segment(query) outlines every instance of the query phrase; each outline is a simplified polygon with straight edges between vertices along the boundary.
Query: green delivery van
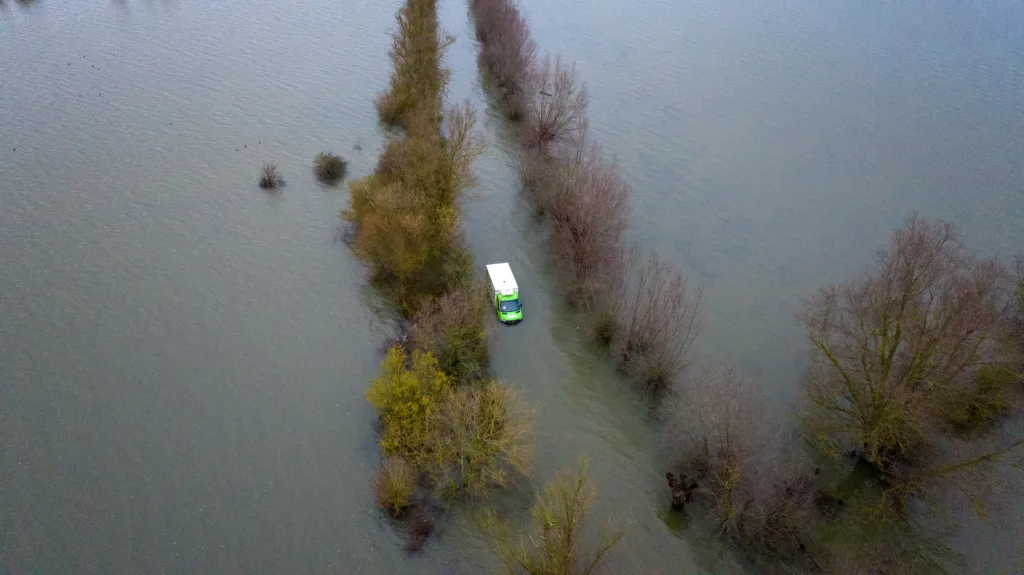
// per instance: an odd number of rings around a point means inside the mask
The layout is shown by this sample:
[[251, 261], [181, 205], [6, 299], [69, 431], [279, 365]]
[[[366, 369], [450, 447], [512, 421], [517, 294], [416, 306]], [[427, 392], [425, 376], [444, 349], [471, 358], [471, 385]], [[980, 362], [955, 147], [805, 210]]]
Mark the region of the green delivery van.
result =
[[492, 286], [491, 297], [491, 302], [494, 306], [499, 320], [506, 324], [516, 324], [522, 321], [523, 313], [516, 281], [508, 263], [496, 263], [485, 266]]

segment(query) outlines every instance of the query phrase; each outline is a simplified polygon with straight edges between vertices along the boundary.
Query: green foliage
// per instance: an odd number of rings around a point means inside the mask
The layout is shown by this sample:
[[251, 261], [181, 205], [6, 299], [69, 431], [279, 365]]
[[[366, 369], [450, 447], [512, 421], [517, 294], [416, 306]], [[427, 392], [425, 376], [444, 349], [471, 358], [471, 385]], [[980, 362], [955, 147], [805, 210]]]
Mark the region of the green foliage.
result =
[[393, 66], [389, 89], [376, 100], [380, 120], [405, 131], [387, 143], [373, 175], [350, 184], [351, 203], [341, 218], [355, 225], [354, 252], [371, 267], [372, 280], [388, 294], [407, 318], [468, 278], [474, 265], [459, 235], [460, 218], [456, 203], [464, 190], [472, 184], [471, 164], [483, 150], [483, 142], [475, 132], [475, 113], [468, 103], [454, 107], [442, 115], [444, 94], [449, 74], [441, 62], [443, 53], [453, 40], [438, 29], [436, 0], [408, 0], [399, 11], [391, 54]]
[[423, 455], [427, 431], [427, 419], [451, 392], [451, 381], [440, 369], [435, 358], [430, 353], [414, 352], [409, 366], [405, 352], [399, 346], [389, 349], [381, 366], [382, 375], [374, 379], [366, 393], [368, 400], [380, 412], [383, 425], [381, 445], [385, 455], [403, 455], [413, 460]]
[[493, 381], [481, 385], [460, 387], [429, 417], [424, 458], [422, 464], [432, 481], [449, 499], [463, 493], [472, 496], [483, 494], [491, 487], [507, 487], [519, 476], [528, 474], [532, 465], [533, 443], [530, 415], [516, 390]]
[[417, 484], [417, 473], [414, 467], [403, 457], [388, 457], [374, 478], [375, 498], [378, 506], [395, 516], [402, 515], [411, 503]]
[[587, 463], [582, 458], [575, 469], [559, 471], [554, 480], [546, 485], [543, 493], [538, 493], [532, 509], [532, 525], [529, 533], [514, 539], [507, 523], [490, 511], [485, 516], [485, 525], [495, 538], [496, 548], [505, 565], [505, 572], [511, 575], [522, 573], [532, 575], [590, 575], [596, 571], [607, 554], [620, 540], [624, 533], [605, 523], [594, 543], [587, 546], [584, 540], [590, 508], [596, 496], [596, 490], [587, 478]]
[[320, 180], [326, 183], [332, 183], [344, 177], [347, 167], [347, 162], [340, 156], [324, 152], [320, 152], [316, 157], [314, 161], [314, 169], [317, 176]]

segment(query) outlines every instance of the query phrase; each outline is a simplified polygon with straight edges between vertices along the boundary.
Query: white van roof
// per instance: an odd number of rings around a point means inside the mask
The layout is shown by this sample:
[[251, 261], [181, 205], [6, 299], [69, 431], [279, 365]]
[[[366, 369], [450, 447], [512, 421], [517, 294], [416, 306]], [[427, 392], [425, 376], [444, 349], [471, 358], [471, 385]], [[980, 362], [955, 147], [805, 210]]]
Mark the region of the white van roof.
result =
[[493, 287], [495, 291], [503, 295], [511, 295], [519, 290], [514, 276], [508, 263], [500, 263], [490, 264], [486, 266]]

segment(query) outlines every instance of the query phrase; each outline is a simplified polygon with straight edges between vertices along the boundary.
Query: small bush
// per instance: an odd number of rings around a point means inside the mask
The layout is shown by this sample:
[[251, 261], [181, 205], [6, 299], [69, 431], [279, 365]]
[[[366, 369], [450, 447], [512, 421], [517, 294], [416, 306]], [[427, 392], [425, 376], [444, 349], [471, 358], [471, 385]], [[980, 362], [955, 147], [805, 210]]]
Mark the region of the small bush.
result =
[[378, 471], [374, 480], [375, 499], [378, 505], [396, 517], [402, 515], [409, 506], [411, 502], [417, 486], [417, 474], [413, 466], [401, 457], [388, 457]]
[[268, 163], [263, 165], [260, 174], [259, 184], [262, 189], [275, 189], [279, 187], [284, 183], [275, 164]]
[[410, 515], [406, 541], [405, 550], [409, 552], [417, 552], [421, 550], [424, 545], [426, 540], [433, 531], [435, 526], [435, 523], [429, 512], [421, 505], [417, 505], [412, 508]]
[[317, 176], [322, 182], [329, 183], [333, 183], [344, 177], [347, 169], [347, 163], [342, 157], [324, 152], [320, 152], [316, 157], [314, 161], [314, 169]]
[[596, 341], [603, 346], [607, 347], [611, 345], [617, 330], [617, 317], [614, 310], [609, 307], [600, 309], [595, 312], [596, 316], [592, 328]]
[[496, 548], [509, 573], [527, 573], [545, 575], [588, 575], [596, 572], [609, 551], [620, 541], [624, 533], [606, 522], [595, 541], [588, 546], [584, 540], [590, 508], [596, 496], [596, 490], [589, 480], [586, 461], [582, 459], [575, 469], [559, 471], [554, 480], [547, 484], [543, 492], [537, 494], [532, 510], [533, 520], [529, 534], [514, 539], [507, 524], [493, 512], [485, 513], [485, 525], [494, 537]]
[[784, 448], [779, 439], [781, 432], [769, 423], [754, 383], [741, 377], [732, 366], [704, 366], [681, 380], [663, 404], [665, 444], [676, 465], [698, 480], [711, 494], [720, 529], [745, 547], [761, 554], [791, 556], [804, 550], [803, 543], [812, 514], [816, 491], [804, 471], [811, 467], [800, 454]]
[[428, 353], [414, 352], [410, 364], [406, 364], [407, 356], [401, 348], [395, 347], [388, 351], [381, 365], [381, 375], [373, 380], [366, 393], [368, 400], [380, 412], [383, 425], [381, 445], [386, 456], [403, 455], [414, 459], [422, 454], [427, 437], [427, 419], [440, 405], [451, 392], [451, 381], [440, 369], [435, 358]]

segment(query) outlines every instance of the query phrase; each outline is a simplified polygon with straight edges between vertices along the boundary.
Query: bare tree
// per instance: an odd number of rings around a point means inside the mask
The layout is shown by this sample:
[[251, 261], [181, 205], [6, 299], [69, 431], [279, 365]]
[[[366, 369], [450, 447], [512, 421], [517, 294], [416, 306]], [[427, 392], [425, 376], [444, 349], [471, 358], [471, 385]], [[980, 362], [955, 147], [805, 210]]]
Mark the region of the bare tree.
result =
[[280, 187], [284, 182], [276, 165], [271, 163], [265, 163], [261, 169], [259, 182], [260, 188], [271, 190]]
[[699, 481], [703, 491], [711, 494], [720, 529], [743, 545], [760, 553], [790, 556], [805, 550], [803, 541], [812, 513], [816, 489], [811, 481], [810, 464], [802, 454], [790, 449], [782, 443], [780, 430], [767, 418], [754, 382], [741, 377], [734, 367], [727, 365], [703, 365], [680, 380], [662, 405], [665, 444], [674, 465], [688, 472]]
[[576, 138], [587, 127], [587, 110], [588, 100], [586, 88], [576, 75], [575, 65], [565, 65], [558, 56], [554, 59], [547, 55], [532, 71], [530, 77], [530, 102], [527, 115], [527, 120], [522, 132], [525, 146], [546, 152], [552, 145], [569, 142]]
[[485, 151], [486, 147], [483, 137], [476, 129], [476, 112], [470, 101], [466, 100], [448, 109], [444, 118], [444, 130], [445, 139], [442, 146], [443, 160], [441, 175], [442, 180], [437, 187], [441, 192], [440, 200], [453, 204], [460, 194], [474, 184], [474, 177], [471, 170], [473, 161]]
[[507, 524], [492, 512], [487, 513], [485, 523], [496, 539], [496, 546], [509, 574], [548, 575], [590, 575], [597, 572], [608, 552], [620, 541], [625, 533], [606, 522], [593, 545], [585, 545], [584, 536], [590, 508], [596, 496], [596, 490], [587, 477], [587, 463], [582, 458], [575, 469], [559, 471], [554, 480], [546, 485], [543, 493], [538, 493], [532, 510], [533, 522], [529, 535], [514, 540]]
[[532, 184], [525, 189], [527, 194], [539, 210], [550, 216], [552, 223], [552, 245], [559, 262], [559, 272], [568, 289], [570, 301], [585, 309], [591, 309], [596, 305], [608, 305], [600, 295], [620, 274], [622, 261], [621, 235], [628, 225], [629, 207], [628, 202], [629, 188], [620, 177], [616, 165], [602, 158], [600, 148], [582, 132], [577, 140], [552, 150], [558, 155], [543, 158], [532, 154]]
[[633, 248], [627, 256], [618, 296], [617, 325], [613, 338], [613, 344], [627, 373], [631, 374], [652, 391], [663, 391], [671, 380], [688, 365], [687, 354], [702, 327], [699, 313], [702, 294], [700, 289], [691, 291], [681, 271], [660, 260], [656, 256], [644, 259], [637, 248]]
[[493, 80], [503, 104], [507, 107], [511, 119], [520, 119], [526, 112], [528, 100], [527, 92], [530, 88], [530, 74], [536, 59], [536, 44], [530, 39], [527, 23], [512, 0], [471, 0], [470, 5], [476, 25], [476, 34], [481, 46], [479, 58], [481, 67], [487, 70]]
[[487, 300], [481, 296], [483, 289], [479, 282], [472, 282], [466, 286], [456, 287], [429, 304], [413, 318], [410, 336], [412, 346], [431, 353], [437, 358], [442, 369], [458, 382], [468, 382], [480, 379], [489, 365], [488, 338], [484, 320], [487, 309]]
[[809, 405], [808, 421], [814, 434], [828, 453], [837, 454], [844, 445], [857, 447], [865, 460], [886, 471], [913, 457], [915, 450], [928, 440], [938, 421], [944, 419], [950, 390], [966, 384], [978, 368], [994, 359], [1005, 323], [1008, 287], [1006, 269], [995, 260], [978, 260], [969, 255], [950, 223], [931, 223], [912, 215], [904, 227], [893, 232], [890, 246], [882, 251], [864, 279], [826, 287], [806, 302], [800, 316], [812, 345], [812, 365], [806, 377], [805, 390]]

